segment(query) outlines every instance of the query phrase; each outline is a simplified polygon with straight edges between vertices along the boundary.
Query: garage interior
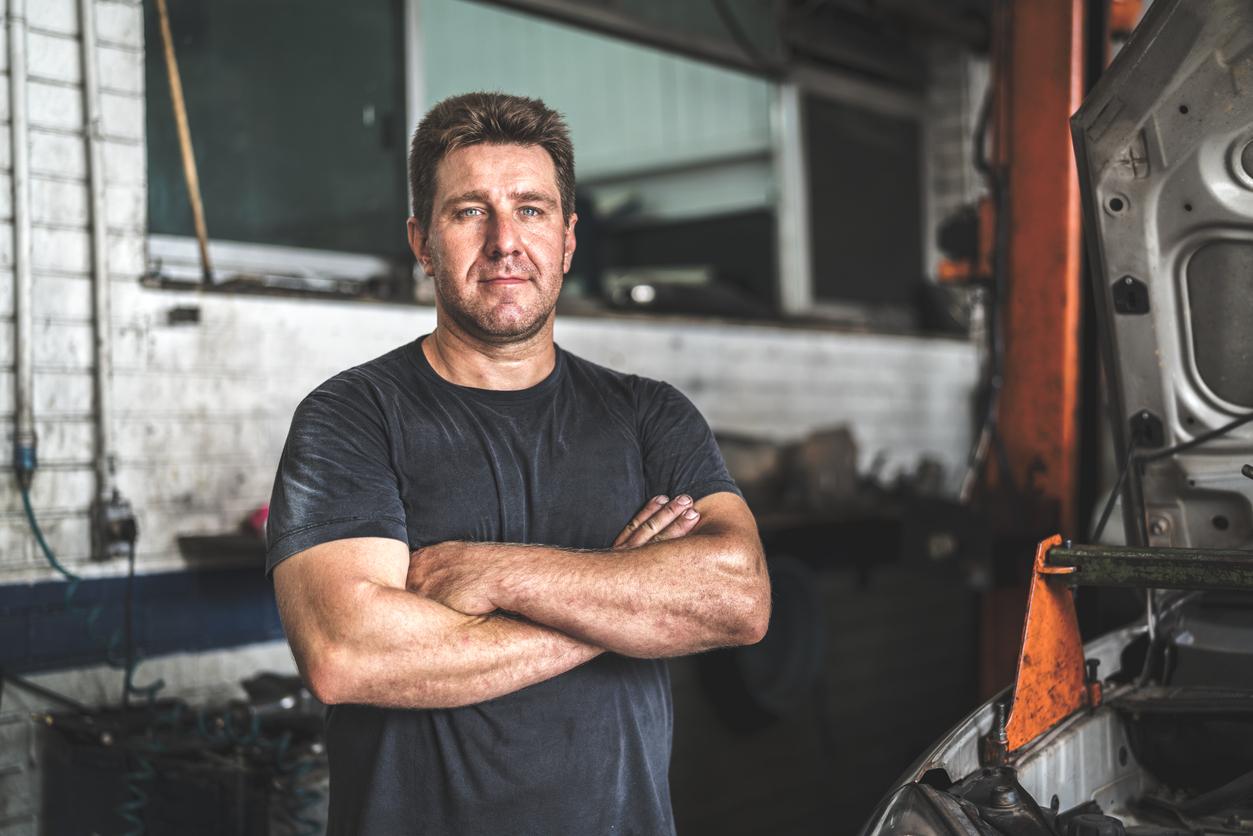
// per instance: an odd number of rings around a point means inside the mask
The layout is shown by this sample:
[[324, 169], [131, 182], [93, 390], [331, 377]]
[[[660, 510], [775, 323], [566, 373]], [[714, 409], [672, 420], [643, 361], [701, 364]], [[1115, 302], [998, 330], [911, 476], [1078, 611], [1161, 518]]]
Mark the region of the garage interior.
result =
[[[407, 140], [430, 105], [459, 91], [500, 90], [541, 98], [568, 118], [578, 159], [578, 251], [558, 302], [557, 343], [592, 362], [673, 383], [701, 409], [758, 521], [774, 587], [771, 627], [761, 644], [670, 660], [675, 716], [670, 781], [679, 834], [857, 834], [928, 746], [1015, 679], [1037, 543], [1057, 533], [1077, 543], [1150, 545], [1122, 524], [1121, 435], [1113, 436], [1085, 231], [1070, 119], [1154, 4], [1137, 0], [337, 0], [7, 0], [0, 91], [0, 406], [15, 451], [0, 486], [0, 836], [94, 833], [317, 834], [325, 828], [327, 782], [321, 706], [300, 682], [265, 573], [265, 517], [277, 463], [297, 403], [320, 382], [434, 328], [434, 290], [405, 243]], [[1084, 640], [1144, 619], [1144, 596], [1128, 589], [1082, 588], [1076, 600]], [[1228, 549], [1253, 545], [1247, 520], [1232, 515]], [[1246, 819], [1222, 833], [1253, 833]]]

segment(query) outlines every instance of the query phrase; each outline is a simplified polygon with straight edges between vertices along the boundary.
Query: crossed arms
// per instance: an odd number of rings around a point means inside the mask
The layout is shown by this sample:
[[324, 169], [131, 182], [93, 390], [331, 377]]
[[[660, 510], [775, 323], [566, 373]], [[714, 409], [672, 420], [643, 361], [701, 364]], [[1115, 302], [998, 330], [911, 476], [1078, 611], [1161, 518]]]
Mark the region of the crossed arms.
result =
[[359, 703], [408, 708], [450, 707], [480, 702], [559, 675], [607, 651], [644, 658], [682, 655], [716, 647], [754, 643], [764, 635], [770, 612], [769, 583], [754, 520], [743, 500], [731, 493], [717, 493], [695, 502], [696, 517], [689, 516], [685, 498], [647, 504], [607, 551], [576, 551], [530, 545], [454, 542], [439, 543], [410, 554], [405, 543], [385, 538], [356, 538], [327, 542], [291, 556], [274, 569], [275, 591], [283, 624], [300, 670], [315, 695], [325, 703]]

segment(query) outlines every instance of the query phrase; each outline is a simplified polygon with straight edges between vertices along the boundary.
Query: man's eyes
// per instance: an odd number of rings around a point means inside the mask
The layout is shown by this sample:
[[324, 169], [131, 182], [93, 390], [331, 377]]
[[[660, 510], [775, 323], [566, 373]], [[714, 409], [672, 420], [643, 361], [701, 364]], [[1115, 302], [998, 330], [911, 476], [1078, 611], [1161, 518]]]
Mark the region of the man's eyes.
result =
[[[480, 207], [464, 207], [455, 211], [455, 217], [460, 218], [472, 218], [486, 216], [486, 210]], [[544, 210], [538, 207], [532, 206], [525, 206], [518, 209], [518, 212], [525, 217], [532, 218], [537, 218], [543, 216]]]

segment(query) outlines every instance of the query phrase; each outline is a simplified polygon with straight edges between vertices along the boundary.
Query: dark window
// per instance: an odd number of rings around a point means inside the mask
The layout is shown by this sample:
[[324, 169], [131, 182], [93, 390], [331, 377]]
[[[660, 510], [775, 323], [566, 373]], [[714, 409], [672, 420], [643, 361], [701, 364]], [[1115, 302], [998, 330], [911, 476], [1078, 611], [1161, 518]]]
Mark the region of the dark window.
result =
[[704, 267], [710, 270], [711, 279], [739, 302], [735, 305], [730, 298], [719, 300], [719, 312], [726, 313], [774, 314], [775, 310], [776, 263], [774, 217], [772, 211], [761, 209], [717, 217], [624, 226], [608, 230], [604, 242], [607, 268], [624, 269], [657, 266], [688, 267]]
[[[389, 256], [406, 252], [403, 225], [406, 216], [403, 10], [400, 0], [218, 0], [168, 3], [210, 236], [214, 239], [313, 248]], [[145, 0], [149, 230], [157, 234], [192, 235], [194, 231], [183, 175], [155, 2]]]
[[808, 165], [814, 301], [912, 310], [917, 304], [923, 277], [921, 235], [922, 213], [920, 124], [917, 120], [880, 114], [849, 105], [811, 96], [805, 99], [804, 126]]

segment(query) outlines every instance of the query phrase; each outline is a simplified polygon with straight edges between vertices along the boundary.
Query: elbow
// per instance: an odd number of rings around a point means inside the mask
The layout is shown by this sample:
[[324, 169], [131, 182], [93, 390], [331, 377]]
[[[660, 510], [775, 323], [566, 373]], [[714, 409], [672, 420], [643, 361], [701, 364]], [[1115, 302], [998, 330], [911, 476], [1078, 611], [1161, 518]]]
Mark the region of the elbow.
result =
[[741, 623], [740, 644], [745, 645], [756, 644], [764, 638], [768, 630], [772, 611], [772, 592], [764, 554], [759, 545], [753, 550], [745, 576]]
[[723, 616], [720, 620], [723, 633], [715, 641], [722, 646], [740, 646], [756, 644], [764, 638], [768, 630], [772, 608], [770, 583], [763, 556], [759, 548], [751, 550], [743, 550], [734, 556], [734, 574], [725, 587], [722, 608]]
[[350, 667], [343, 663], [343, 655], [332, 646], [327, 646], [309, 655], [308, 659], [300, 666], [307, 686], [315, 698], [325, 705], [333, 705], [355, 701]]
[[736, 597], [736, 603], [733, 608], [734, 614], [732, 634], [730, 638], [733, 645], [751, 645], [760, 642], [766, 635], [769, 625], [772, 607], [770, 585], [763, 570], [761, 577], [753, 576], [745, 580]]
[[379, 660], [355, 653], [349, 644], [329, 644], [305, 654], [299, 666], [305, 683], [315, 698], [324, 705], [356, 704], [417, 709], [436, 708], [449, 708], [480, 701], [488, 696], [468, 688], [469, 698], [453, 690], [433, 672], [428, 676], [419, 673], [402, 687], [398, 685], [391, 673], [381, 666]]
[[765, 637], [769, 626], [771, 610], [771, 600], [768, 587], [750, 595], [744, 608], [738, 644], [743, 645], [750, 645], [758, 643]]

